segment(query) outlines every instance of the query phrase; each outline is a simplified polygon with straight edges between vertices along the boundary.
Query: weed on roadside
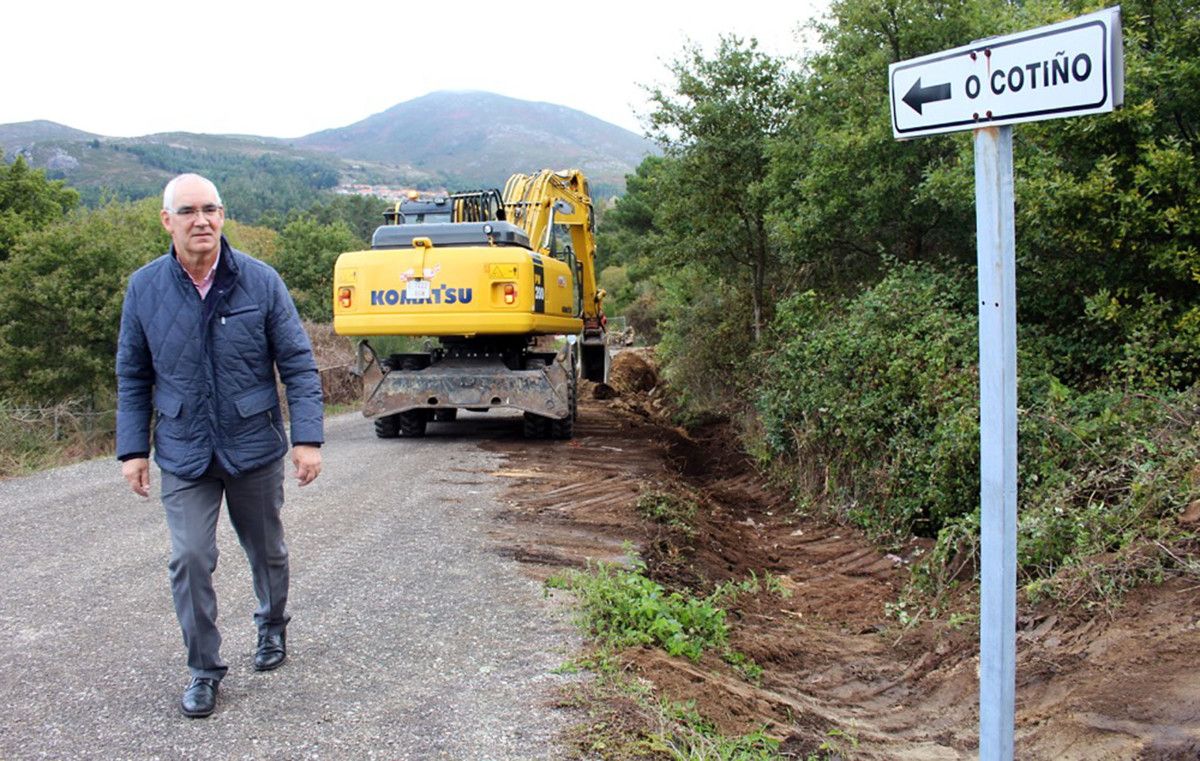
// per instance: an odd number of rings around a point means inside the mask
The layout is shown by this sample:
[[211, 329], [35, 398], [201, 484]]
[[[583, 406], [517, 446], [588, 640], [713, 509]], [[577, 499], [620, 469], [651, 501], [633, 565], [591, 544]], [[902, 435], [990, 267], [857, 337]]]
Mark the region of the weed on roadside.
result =
[[748, 734], [733, 737], [722, 735], [712, 723], [707, 721], [697, 713], [691, 703], [678, 703], [664, 700], [660, 702], [659, 714], [663, 722], [662, 728], [651, 739], [673, 759], [701, 761], [771, 761], [782, 758], [779, 754], [780, 742], [760, 730]]
[[731, 580], [717, 586], [712, 596], [714, 600], [724, 603], [731, 604], [742, 595], [755, 595], [765, 592], [786, 599], [792, 597], [792, 590], [785, 586], [783, 578], [765, 570], [761, 578], [755, 571], [751, 570], [749, 578], [736, 582]]
[[680, 532], [689, 537], [695, 535], [692, 523], [698, 508], [697, 502], [689, 497], [659, 489], [652, 489], [641, 493], [635, 505], [636, 511], [643, 517]]
[[685, 656], [694, 661], [699, 659], [705, 649], [726, 647], [728, 640], [728, 628], [724, 612], [708, 598], [696, 598], [667, 590], [644, 575], [645, 565], [639, 562], [630, 570], [601, 563], [591, 567], [588, 573], [577, 572], [548, 578], [547, 587], [572, 590], [580, 603], [580, 625], [601, 642], [615, 648], [645, 645], [659, 646], [672, 656]]
[[54, 406], [34, 408], [21, 407], [0, 399], [0, 478], [20, 475], [96, 457], [111, 452], [115, 417], [114, 410], [94, 410], [80, 402], [65, 402]]

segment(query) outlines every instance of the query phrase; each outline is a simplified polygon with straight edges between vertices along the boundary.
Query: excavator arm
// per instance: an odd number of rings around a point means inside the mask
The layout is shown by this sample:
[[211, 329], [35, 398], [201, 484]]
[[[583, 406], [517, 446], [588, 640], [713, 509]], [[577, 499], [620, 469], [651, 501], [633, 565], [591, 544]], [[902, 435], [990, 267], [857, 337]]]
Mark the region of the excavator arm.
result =
[[574, 169], [561, 172], [546, 170], [531, 175], [515, 174], [510, 177], [503, 192], [504, 205], [507, 219], [525, 230], [534, 249], [540, 253], [557, 257], [560, 252], [555, 251], [555, 228], [561, 226], [568, 232], [571, 242], [571, 251], [577, 264], [582, 318], [584, 323], [581, 348], [581, 361], [584, 378], [602, 383], [607, 377], [608, 354], [605, 345], [606, 322], [601, 305], [606, 294], [598, 285], [596, 266], [595, 217], [587, 180], [579, 170]]
[[508, 220], [524, 228], [534, 248], [543, 254], [556, 255], [552, 248], [554, 242], [553, 229], [556, 225], [565, 227], [570, 235], [572, 250], [581, 270], [580, 277], [584, 318], [599, 318], [602, 313], [603, 292], [599, 289], [596, 276], [594, 214], [587, 181], [579, 170], [563, 172], [545, 170], [535, 175], [513, 174], [508, 181], [504, 193], [504, 203]]

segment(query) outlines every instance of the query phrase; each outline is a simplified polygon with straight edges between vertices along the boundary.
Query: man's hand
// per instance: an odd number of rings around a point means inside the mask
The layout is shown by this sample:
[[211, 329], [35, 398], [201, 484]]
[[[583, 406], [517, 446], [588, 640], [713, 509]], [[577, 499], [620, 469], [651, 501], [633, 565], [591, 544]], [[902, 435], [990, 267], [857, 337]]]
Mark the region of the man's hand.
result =
[[321, 453], [319, 448], [306, 445], [294, 445], [292, 451], [292, 460], [296, 470], [296, 476], [301, 487], [308, 485], [318, 477], [321, 469]]
[[149, 474], [149, 458], [134, 458], [122, 462], [122, 475], [129, 484], [134, 492], [140, 496], [145, 497], [149, 496], [150, 479]]

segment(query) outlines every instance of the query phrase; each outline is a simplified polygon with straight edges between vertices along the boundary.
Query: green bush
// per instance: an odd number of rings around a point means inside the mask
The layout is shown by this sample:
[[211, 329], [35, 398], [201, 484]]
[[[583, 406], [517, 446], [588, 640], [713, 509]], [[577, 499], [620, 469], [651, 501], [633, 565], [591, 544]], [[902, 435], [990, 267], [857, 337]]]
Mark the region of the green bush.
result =
[[[881, 283], [842, 305], [822, 304], [813, 293], [796, 296], [781, 309], [775, 325], [780, 349], [767, 360], [767, 380], [758, 400], [769, 456], [774, 456], [810, 502], [822, 500], [877, 538], [900, 542], [910, 533], [937, 538], [936, 547], [917, 581], [938, 589], [978, 562], [979, 447], [976, 319], [962, 311], [964, 284], [927, 268], [907, 266], [894, 269]], [[1173, 518], [1200, 495], [1200, 389], [1178, 392], [1158, 388], [1157, 378], [1131, 375], [1126, 379], [1146, 381], [1142, 388], [1111, 383], [1076, 391], [1050, 374], [1054, 343], [1034, 333], [1022, 335], [1018, 388], [1019, 566], [1023, 580], [1031, 585], [1092, 556], [1127, 552], [1151, 542], [1168, 543], [1180, 534]]]
[[153, 198], [138, 203], [110, 204], [97, 210], [79, 210], [41, 230], [27, 232], [19, 238], [8, 259], [0, 265], [0, 396], [41, 405], [72, 399], [107, 400], [115, 386], [115, 358], [120, 313], [128, 277], [135, 269], [164, 252], [170, 242], [159, 220], [158, 205]]
[[692, 499], [669, 491], [653, 489], [640, 494], [635, 505], [637, 512], [648, 519], [681, 532], [689, 536], [693, 533], [692, 523], [699, 505]]
[[758, 373], [749, 360], [753, 352], [753, 338], [747, 327], [752, 324], [750, 301], [747, 294], [725, 280], [710, 281], [707, 274], [697, 267], [687, 267], [674, 274], [665, 285], [661, 308], [664, 317], [659, 323], [662, 335], [659, 351], [664, 376], [675, 392], [676, 400], [686, 420], [695, 422], [711, 415], [722, 415], [738, 405], [748, 378], [757, 377]]
[[978, 431], [976, 377], [976, 318], [964, 313], [965, 285], [929, 268], [909, 266], [897, 268], [879, 284], [839, 307], [808, 291], [782, 304], [773, 327], [779, 349], [766, 360], [766, 380], [757, 400], [770, 453], [804, 462], [807, 469], [819, 471], [822, 486], [847, 516], [876, 536], [902, 536], [911, 532], [932, 537], [947, 519], [972, 511], [978, 495]]
[[332, 321], [333, 279], [334, 266], [341, 253], [365, 249], [365, 244], [357, 238], [346, 222], [339, 219], [329, 224], [323, 224], [308, 216], [300, 216], [285, 227], [278, 240], [278, 249], [273, 263], [287, 285], [301, 316], [312, 321], [328, 323]]

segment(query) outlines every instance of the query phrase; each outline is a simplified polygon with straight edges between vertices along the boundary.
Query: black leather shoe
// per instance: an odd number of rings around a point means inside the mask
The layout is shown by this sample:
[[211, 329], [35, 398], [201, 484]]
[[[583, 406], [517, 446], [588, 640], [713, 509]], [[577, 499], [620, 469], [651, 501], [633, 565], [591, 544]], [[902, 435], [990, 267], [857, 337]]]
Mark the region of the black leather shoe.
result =
[[210, 678], [197, 677], [192, 679], [184, 693], [181, 702], [181, 710], [184, 715], [191, 718], [207, 717], [214, 712], [218, 685], [218, 680]]
[[258, 645], [254, 663], [255, 671], [268, 671], [279, 667], [286, 660], [286, 636], [284, 632], [273, 634], [259, 634]]

